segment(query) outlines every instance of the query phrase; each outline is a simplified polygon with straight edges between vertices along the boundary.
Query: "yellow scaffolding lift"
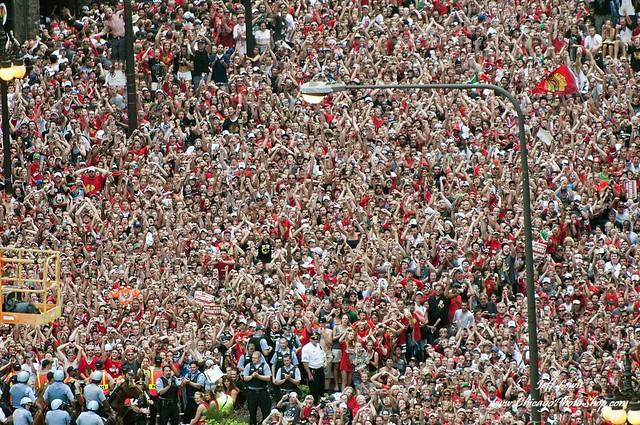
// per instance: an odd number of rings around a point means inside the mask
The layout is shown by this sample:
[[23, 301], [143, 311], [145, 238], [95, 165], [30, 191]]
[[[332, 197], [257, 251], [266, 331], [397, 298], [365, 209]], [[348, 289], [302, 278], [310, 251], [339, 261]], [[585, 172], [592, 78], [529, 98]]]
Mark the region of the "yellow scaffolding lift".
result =
[[[49, 250], [39, 250], [15, 248], [0, 248], [0, 281], [2, 288], [0, 299], [0, 323], [35, 325], [50, 323], [60, 317], [61, 313], [60, 259], [60, 252]], [[13, 299], [17, 303], [30, 303], [38, 309], [39, 313], [24, 313], [12, 311], [6, 311], [7, 301]]]

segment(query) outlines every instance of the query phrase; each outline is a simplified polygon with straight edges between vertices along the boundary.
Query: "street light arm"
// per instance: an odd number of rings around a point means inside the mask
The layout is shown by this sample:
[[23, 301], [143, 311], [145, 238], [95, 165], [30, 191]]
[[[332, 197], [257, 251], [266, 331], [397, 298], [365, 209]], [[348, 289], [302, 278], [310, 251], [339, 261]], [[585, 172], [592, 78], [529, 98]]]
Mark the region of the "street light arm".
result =
[[528, 164], [528, 150], [526, 142], [525, 119], [519, 103], [512, 93], [502, 87], [491, 84], [474, 84], [470, 83], [458, 84], [394, 84], [372, 85], [346, 85], [341, 83], [309, 82], [301, 86], [300, 90], [305, 100], [319, 104], [326, 95], [347, 90], [382, 89], [409, 90], [413, 89], [424, 90], [440, 90], [444, 89], [457, 90], [490, 90], [497, 94], [502, 95], [511, 102], [518, 118], [518, 135], [520, 147], [522, 181], [525, 248], [525, 266], [527, 305], [527, 325], [529, 342], [530, 390], [531, 399], [533, 403], [531, 421], [533, 425], [537, 425], [541, 423], [539, 408], [540, 395], [538, 385], [539, 379], [537, 337], [537, 328], [533, 258], [532, 237], [532, 221], [530, 187]]

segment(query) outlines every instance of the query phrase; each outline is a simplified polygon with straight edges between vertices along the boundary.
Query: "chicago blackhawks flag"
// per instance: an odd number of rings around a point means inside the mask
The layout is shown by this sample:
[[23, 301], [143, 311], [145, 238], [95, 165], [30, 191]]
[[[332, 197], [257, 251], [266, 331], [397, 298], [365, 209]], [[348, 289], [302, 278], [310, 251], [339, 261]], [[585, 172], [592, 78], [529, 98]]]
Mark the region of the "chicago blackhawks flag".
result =
[[578, 91], [576, 80], [572, 73], [566, 65], [562, 65], [546, 76], [547, 77], [532, 90], [532, 94], [547, 92], [559, 95], [569, 95], [577, 93]]

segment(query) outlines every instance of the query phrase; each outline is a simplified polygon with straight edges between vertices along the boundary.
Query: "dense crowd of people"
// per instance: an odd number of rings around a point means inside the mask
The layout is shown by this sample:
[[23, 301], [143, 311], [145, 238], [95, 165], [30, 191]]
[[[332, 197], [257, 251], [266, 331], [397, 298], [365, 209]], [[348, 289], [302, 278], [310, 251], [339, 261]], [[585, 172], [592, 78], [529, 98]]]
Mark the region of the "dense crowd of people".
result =
[[[636, 336], [640, 330], [638, 208], [640, 81], [640, 18], [630, 0], [509, 2], [481, 1], [254, 1], [252, 27], [256, 47], [248, 52], [242, 4], [208, 0], [136, 1], [133, 16], [139, 128], [128, 134], [123, 5], [94, 2], [77, 11], [55, 10], [35, 40], [9, 40], [27, 63], [27, 75], [8, 88], [13, 161], [11, 193], [0, 201], [1, 246], [62, 251], [63, 316], [43, 327], [3, 326], [0, 347], [6, 382], [14, 382], [11, 402], [21, 422], [40, 387], [67, 381], [75, 397], [85, 392], [85, 415], [110, 413], [109, 396], [121, 382], [137, 382], [142, 396], [126, 400], [130, 423], [203, 424], [247, 403], [251, 424], [526, 424], [530, 419], [522, 197], [516, 112], [505, 99], [488, 90], [354, 90], [328, 96], [320, 105], [304, 103], [299, 87], [310, 80], [356, 84], [487, 82], [513, 92], [525, 113], [531, 182], [539, 354], [543, 424], [601, 424], [595, 404], [619, 386], [627, 349], [637, 377], [640, 359]], [[530, 90], [563, 63], [573, 72], [579, 90], [575, 95], [533, 94]], [[50, 414], [63, 409], [62, 396], [48, 399]]]

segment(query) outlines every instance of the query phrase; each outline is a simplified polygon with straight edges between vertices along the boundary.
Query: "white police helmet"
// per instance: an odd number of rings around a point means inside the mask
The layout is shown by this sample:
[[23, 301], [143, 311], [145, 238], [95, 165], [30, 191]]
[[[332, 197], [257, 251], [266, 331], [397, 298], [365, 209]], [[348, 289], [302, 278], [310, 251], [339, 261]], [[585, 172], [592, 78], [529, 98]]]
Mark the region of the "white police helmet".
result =
[[25, 371], [22, 371], [18, 373], [17, 378], [18, 382], [25, 383], [29, 380], [30, 375], [29, 372]]

